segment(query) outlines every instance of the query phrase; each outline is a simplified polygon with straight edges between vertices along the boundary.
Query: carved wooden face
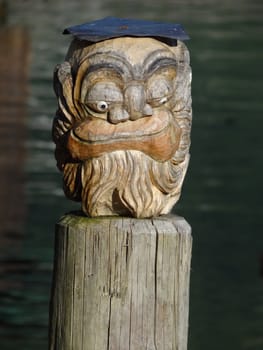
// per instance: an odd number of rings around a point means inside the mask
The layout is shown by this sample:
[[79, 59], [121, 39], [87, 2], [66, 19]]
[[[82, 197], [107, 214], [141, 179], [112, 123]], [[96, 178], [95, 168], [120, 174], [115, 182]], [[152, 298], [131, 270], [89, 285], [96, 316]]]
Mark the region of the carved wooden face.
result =
[[[189, 137], [191, 120], [191, 105], [190, 88], [191, 74], [187, 49], [182, 43], [175, 47], [171, 47], [159, 41], [149, 38], [130, 38], [126, 37], [109, 40], [86, 47], [82, 42], [74, 41], [69, 51], [67, 61], [60, 65], [55, 73], [55, 87], [60, 105], [54, 124], [53, 134], [57, 147], [56, 155], [59, 167], [64, 171], [65, 192], [69, 196], [82, 201], [84, 211], [91, 216], [121, 214], [137, 216], [152, 216], [167, 212], [179, 197], [182, 182], [187, 166], [190, 141]], [[90, 209], [92, 200], [87, 198], [92, 190], [84, 190], [91, 185], [94, 175], [99, 186], [103, 186], [105, 174], [100, 174], [101, 180], [87, 165], [94, 164], [98, 161], [115, 155], [117, 165], [121, 154], [132, 155], [134, 163], [129, 171], [134, 172], [133, 167], [142, 168], [141, 172], [150, 171], [149, 176], [156, 193], [152, 203], [157, 200], [156, 208], [142, 209], [130, 208], [129, 200], [119, 194], [124, 191], [117, 186], [106, 185], [112, 189], [99, 200], [104, 203], [96, 205], [102, 208], [92, 214]], [[167, 192], [160, 184], [154, 183], [151, 169], [156, 166], [149, 163], [157, 164], [159, 176], [172, 178], [173, 188]], [[122, 173], [125, 163], [125, 159], [119, 166], [116, 176]], [[177, 178], [171, 175], [170, 167], [177, 167]], [[121, 176], [117, 182], [123, 182]]]

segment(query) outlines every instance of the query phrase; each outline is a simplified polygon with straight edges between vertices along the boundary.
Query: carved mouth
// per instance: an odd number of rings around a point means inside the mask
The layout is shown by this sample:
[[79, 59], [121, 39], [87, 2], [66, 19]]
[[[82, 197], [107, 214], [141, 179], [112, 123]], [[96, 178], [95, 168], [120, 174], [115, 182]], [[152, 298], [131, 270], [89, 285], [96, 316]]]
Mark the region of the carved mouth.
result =
[[68, 140], [68, 148], [73, 158], [84, 160], [94, 157], [98, 157], [105, 153], [120, 150], [137, 150], [142, 152], [159, 161], [165, 161], [171, 158], [179, 146], [179, 142], [181, 133], [181, 129], [172, 116], [168, 111], [158, 111], [153, 116], [141, 118], [134, 121], [129, 120], [125, 122], [116, 124], [111, 124], [104, 120], [98, 119], [87, 120], [83, 122], [74, 129], [71, 130]]

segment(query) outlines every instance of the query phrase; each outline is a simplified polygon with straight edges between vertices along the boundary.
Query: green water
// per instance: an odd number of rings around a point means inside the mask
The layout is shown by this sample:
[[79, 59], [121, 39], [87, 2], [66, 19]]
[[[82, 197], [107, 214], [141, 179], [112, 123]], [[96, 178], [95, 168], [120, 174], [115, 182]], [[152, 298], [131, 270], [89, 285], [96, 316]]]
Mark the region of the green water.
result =
[[27, 215], [23, 234], [13, 239], [13, 243], [2, 250], [0, 277], [0, 348], [4, 350], [23, 349], [47, 349], [48, 317], [48, 306], [52, 269], [54, 224], [63, 213], [76, 208], [76, 204], [64, 199], [61, 188], [60, 175], [56, 169], [50, 137], [51, 122], [57, 105], [52, 88], [53, 69], [56, 64], [62, 62], [70, 39], [61, 35], [61, 31], [68, 26], [107, 16], [131, 17], [182, 23], [192, 39], [187, 44], [190, 49], [193, 73], [193, 108], [194, 116], [192, 134], [191, 163], [184, 186], [183, 195], [175, 211], [186, 218], [193, 228], [194, 241], [191, 280], [191, 294], [189, 340], [189, 350], [263, 350], [263, 277], [260, 273], [260, 264], [263, 254], [263, 242], [261, 225], [262, 207], [261, 193], [262, 163], [262, 111], [263, 91], [262, 87], [263, 33], [263, 2], [259, 0], [221, 1], [212, 0], [162, 1], [89, 1], [42, 1], [38, 0], [18, 1], [9, 1], [9, 26], [25, 26], [30, 36], [31, 50], [27, 128], [29, 134], [25, 144], [27, 149], [25, 194]]

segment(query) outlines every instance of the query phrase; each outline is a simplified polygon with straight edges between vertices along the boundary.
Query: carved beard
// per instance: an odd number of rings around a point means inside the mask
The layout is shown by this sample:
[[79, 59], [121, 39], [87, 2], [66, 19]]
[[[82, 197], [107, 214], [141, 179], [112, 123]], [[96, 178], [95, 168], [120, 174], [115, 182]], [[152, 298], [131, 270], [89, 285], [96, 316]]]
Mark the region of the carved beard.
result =
[[[162, 163], [156, 161], [139, 151], [115, 151], [117, 152], [107, 153], [100, 157], [91, 159], [84, 162], [80, 165], [74, 165], [75, 175], [72, 172], [72, 168], [64, 168], [65, 191], [68, 196], [70, 192], [75, 194], [75, 199], [82, 201], [82, 208], [85, 213], [90, 216], [101, 216], [114, 215], [131, 216], [139, 218], [156, 216], [168, 213], [173, 205], [180, 197], [181, 188], [187, 167], [188, 161], [188, 156], [182, 163], [178, 164], [172, 159], [166, 162]], [[82, 188], [75, 189], [67, 187], [67, 183], [72, 185], [72, 174], [75, 178], [74, 184], [82, 184]], [[77, 193], [82, 198], [76, 198]]]
[[[89, 216], [118, 215], [138, 217], [150, 217], [168, 213], [179, 198], [189, 158], [191, 119], [191, 71], [188, 50], [179, 40], [176, 47], [169, 47], [152, 38], [126, 38], [109, 40], [90, 46], [81, 41], [73, 41], [65, 62], [56, 67], [54, 78], [54, 86], [59, 105], [53, 125], [53, 139], [56, 144], [55, 154], [58, 168], [63, 172], [65, 193], [68, 198], [82, 202], [83, 211]], [[112, 72], [112, 67], [117, 65], [120, 61], [121, 79], [116, 67], [116, 74]], [[108, 109], [105, 113], [101, 111], [99, 102], [105, 103]], [[146, 80], [138, 79], [138, 71], [141, 77], [145, 76]], [[104, 85], [96, 86], [105, 81]]]

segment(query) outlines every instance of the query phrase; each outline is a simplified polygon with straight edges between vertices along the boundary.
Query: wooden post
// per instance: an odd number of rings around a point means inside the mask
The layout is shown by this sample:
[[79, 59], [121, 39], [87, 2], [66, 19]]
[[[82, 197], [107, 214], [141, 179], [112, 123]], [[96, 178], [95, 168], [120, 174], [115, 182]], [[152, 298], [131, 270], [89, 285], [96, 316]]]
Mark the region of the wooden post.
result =
[[50, 327], [50, 350], [187, 350], [189, 295], [189, 281], [192, 239], [190, 226], [183, 218], [176, 216], [166, 216], [150, 219], [139, 219], [118, 217], [90, 218], [67, 213], [57, 224], [56, 233], [55, 261], [51, 302]]

